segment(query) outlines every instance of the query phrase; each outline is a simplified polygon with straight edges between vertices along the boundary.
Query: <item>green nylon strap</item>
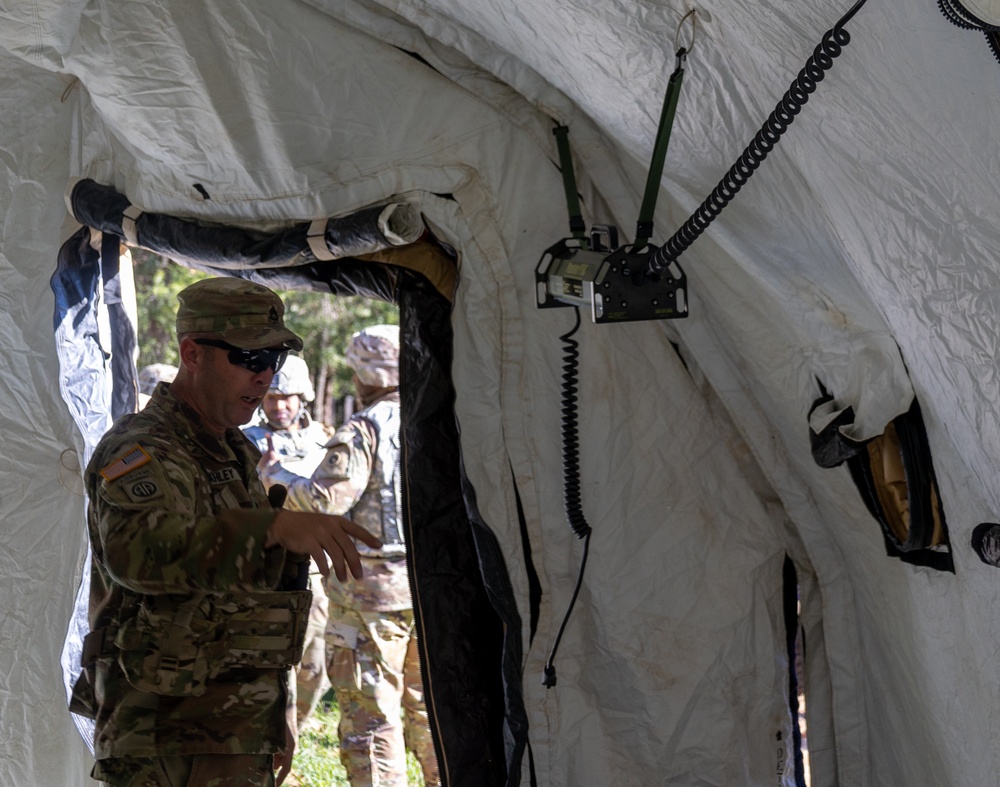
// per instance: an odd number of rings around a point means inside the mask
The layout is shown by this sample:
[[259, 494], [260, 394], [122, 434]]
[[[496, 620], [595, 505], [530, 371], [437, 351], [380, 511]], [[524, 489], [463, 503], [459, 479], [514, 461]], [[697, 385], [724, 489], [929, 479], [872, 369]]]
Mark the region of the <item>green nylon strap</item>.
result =
[[644, 195], [637, 223], [635, 245], [640, 248], [652, 235], [653, 217], [666, 155], [684, 73], [683, 62], [687, 51], [682, 48], [677, 51], [677, 67], [670, 77], [662, 109]]
[[573, 237], [580, 238], [585, 237], [585, 223], [582, 216], [577, 189], [568, 139], [568, 127], [561, 125], [554, 128], [553, 132], [556, 138], [569, 217], [570, 230]]

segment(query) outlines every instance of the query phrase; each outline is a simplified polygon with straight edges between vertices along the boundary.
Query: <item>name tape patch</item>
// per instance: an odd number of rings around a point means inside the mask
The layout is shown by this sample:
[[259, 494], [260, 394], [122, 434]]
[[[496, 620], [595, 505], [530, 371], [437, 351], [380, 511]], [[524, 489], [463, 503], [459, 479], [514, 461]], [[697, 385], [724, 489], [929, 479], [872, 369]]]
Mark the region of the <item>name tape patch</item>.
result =
[[151, 457], [142, 447], [137, 444], [125, 454], [114, 461], [101, 470], [100, 473], [107, 481], [112, 481], [129, 473], [151, 461]]
[[233, 468], [224, 468], [209, 473], [209, 479], [211, 484], [215, 485], [227, 483], [240, 478], [238, 472]]

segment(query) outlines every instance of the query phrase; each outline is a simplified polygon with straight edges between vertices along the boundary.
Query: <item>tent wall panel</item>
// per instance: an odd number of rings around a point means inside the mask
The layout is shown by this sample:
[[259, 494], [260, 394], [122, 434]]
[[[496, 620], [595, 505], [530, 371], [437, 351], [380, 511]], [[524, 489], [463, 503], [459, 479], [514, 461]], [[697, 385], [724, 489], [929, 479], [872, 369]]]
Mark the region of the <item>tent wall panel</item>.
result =
[[[504, 669], [506, 700], [521, 691], [539, 784], [785, 783], [775, 735], [788, 732], [781, 592], [783, 556], [796, 561], [802, 596], [814, 784], [988, 783], [999, 768], [994, 574], [966, 546], [975, 523], [998, 520], [997, 230], [993, 135], [998, 71], [982, 38], [948, 24], [933, 3], [868, 3], [848, 26], [854, 39], [753, 181], [680, 260], [689, 278], [692, 316], [680, 323], [580, 327], [583, 500], [594, 531], [583, 589], [556, 658], [558, 685], [546, 691], [540, 676], [574, 586], [582, 549], [562, 515], [558, 337], [573, 325], [568, 310], [536, 310], [533, 271], [541, 252], [565, 232], [566, 218], [550, 123], [569, 123], [587, 223], [611, 221], [631, 235], [683, 8], [678, 5], [564, 2], [315, 0], [281, 7], [213, 0], [182, 12], [162, 4], [0, 2], [0, 275], [0, 425], [15, 451], [0, 461], [0, 516], [6, 541], [0, 567], [9, 635], [0, 646], [0, 735], [10, 755], [0, 767], [11, 783], [75, 785], [85, 780], [85, 750], [62, 706], [58, 653], [79, 579], [82, 503], [61, 460], [83, 447], [59, 390], [49, 284], [66, 218], [61, 194], [70, 178], [86, 176], [117, 189], [143, 210], [261, 230], [355, 211], [396, 197], [421, 201], [427, 222], [460, 256], [452, 367], [465, 470], [477, 494], [479, 513], [507, 566], [523, 647], [523, 683], [510, 678], [512, 634], [483, 659]], [[790, 6], [770, 0], [738, 6], [708, 0], [687, 71], [657, 208], [654, 242], [661, 243], [719, 181], [825, 31], [846, 8], [834, 3]], [[810, 456], [807, 414], [821, 384], [857, 412], [857, 438], [873, 437], [916, 399], [921, 405], [955, 552], [955, 575], [887, 559], [879, 533], [844, 468], [821, 469]], [[491, 721], [509, 756], [524, 731], [511, 716]]]
[[32, 107], [30, 113], [5, 110], [0, 129], [0, 150], [13, 152], [0, 154], [0, 204], [4, 205], [0, 231], [0, 386], [0, 430], [5, 448], [0, 463], [0, 580], [2, 584], [4, 636], [0, 640], [0, 740], [5, 754], [0, 760], [0, 781], [10, 784], [83, 786], [89, 769], [87, 750], [66, 709], [66, 696], [60, 676], [60, 654], [80, 576], [79, 566], [85, 538], [81, 525], [84, 508], [80, 470], [82, 444], [61, 397], [53, 329], [53, 298], [49, 286], [66, 212], [60, 194], [68, 176], [68, 150], [74, 103], [59, 101], [68, 81], [0, 51], [0, 93], [15, 107]]

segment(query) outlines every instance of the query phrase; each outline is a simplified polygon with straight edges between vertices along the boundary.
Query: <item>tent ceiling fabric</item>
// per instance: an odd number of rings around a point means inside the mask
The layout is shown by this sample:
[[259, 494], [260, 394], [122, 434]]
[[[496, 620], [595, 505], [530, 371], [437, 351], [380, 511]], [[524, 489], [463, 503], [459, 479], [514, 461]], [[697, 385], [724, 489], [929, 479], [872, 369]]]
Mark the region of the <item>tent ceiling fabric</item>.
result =
[[[11, 783], [83, 786], [87, 757], [58, 689], [59, 657], [83, 557], [82, 503], [65, 462], [87, 450], [59, 393], [49, 283], [60, 242], [75, 229], [62, 200], [71, 177], [112, 187], [144, 211], [266, 232], [399, 200], [419, 205], [429, 227], [459, 255], [452, 370], [464, 461], [484, 522], [498, 538], [522, 622], [524, 703], [538, 784], [791, 784], [786, 707], [780, 572], [786, 552], [796, 561], [809, 651], [806, 669], [813, 785], [986, 784], [998, 770], [996, 577], [966, 546], [976, 523], [1000, 518], [999, 247], [994, 126], [999, 70], [981, 34], [951, 25], [932, 0], [870, 0], [847, 27], [853, 38], [778, 146], [716, 222], [679, 260], [688, 276], [692, 316], [681, 322], [581, 327], [582, 502], [595, 531], [584, 586], [557, 656], [558, 685], [542, 688], [541, 671], [575, 584], [581, 549], [561, 513], [560, 336], [573, 324], [569, 311], [535, 309], [534, 265], [567, 228], [552, 122], [568, 124], [586, 218], [633, 233], [679, 21], [690, 5], [651, 2], [322, 0], [277, 4], [222, 1], [188, 4], [0, 0], [0, 271], [1, 275], [0, 424], [14, 451], [0, 466], [0, 513], [6, 546], [0, 561], [8, 634], [0, 645], [0, 735], [9, 745], [0, 772]], [[653, 243], [669, 238], [715, 186], [848, 3], [708, 2], [701, 5], [657, 205]], [[821, 470], [809, 454], [807, 414], [821, 384], [856, 415], [849, 438], [872, 438], [917, 398], [923, 412], [955, 557], [955, 575], [892, 561], [845, 468]], [[543, 591], [533, 618], [531, 568]]]

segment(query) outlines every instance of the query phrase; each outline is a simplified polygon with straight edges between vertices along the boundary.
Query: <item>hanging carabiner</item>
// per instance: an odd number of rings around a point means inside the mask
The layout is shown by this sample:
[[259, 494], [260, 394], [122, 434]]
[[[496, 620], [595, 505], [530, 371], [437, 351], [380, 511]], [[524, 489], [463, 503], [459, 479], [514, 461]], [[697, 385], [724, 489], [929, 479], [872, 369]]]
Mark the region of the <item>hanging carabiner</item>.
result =
[[[696, 9], [693, 8], [686, 12], [679, 22], [675, 35], [675, 51], [677, 55], [677, 67], [679, 68], [682, 60], [692, 51], [695, 44], [697, 25], [697, 16]], [[690, 39], [687, 45], [682, 47], [680, 44], [680, 35], [684, 24], [689, 18], [691, 21], [691, 34]]]

